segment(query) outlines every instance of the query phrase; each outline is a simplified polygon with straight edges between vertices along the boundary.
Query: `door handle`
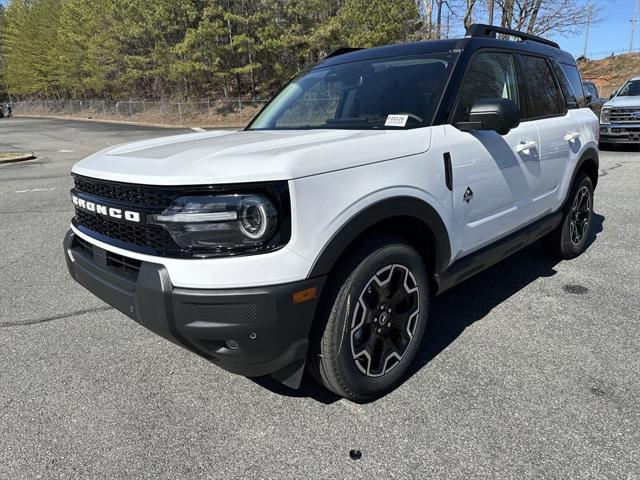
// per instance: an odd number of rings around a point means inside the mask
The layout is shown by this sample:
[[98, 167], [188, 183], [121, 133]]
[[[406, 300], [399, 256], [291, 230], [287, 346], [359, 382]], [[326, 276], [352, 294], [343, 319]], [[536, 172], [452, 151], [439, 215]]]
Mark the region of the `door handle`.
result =
[[530, 150], [537, 148], [537, 143], [534, 141], [522, 141], [521, 143], [516, 146], [516, 152], [519, 153], [529, 153]]
[[580, 133], [578, 132], [569, 132], [568, 134], [564, 136], [564, 140], [569, 141], [567, 142], [572, 142], [576, 140], [580, 137]]

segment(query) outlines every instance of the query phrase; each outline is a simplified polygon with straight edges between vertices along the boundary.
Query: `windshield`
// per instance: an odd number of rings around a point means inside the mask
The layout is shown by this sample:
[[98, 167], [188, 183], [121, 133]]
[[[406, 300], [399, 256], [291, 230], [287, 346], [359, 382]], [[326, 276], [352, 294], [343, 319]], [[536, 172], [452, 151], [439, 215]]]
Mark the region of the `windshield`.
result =
[[317, 69], [301, 74], [283, 89], [249, 126], [248, 130], [267, 129], [398, 129], [422, 127], [431, 124], [456, 56], [453, 52], [427, 55], [373, 59]]
[[619, 91], [618, 96], [640, 96], [640, 80], [633, 80], [626, 83]]

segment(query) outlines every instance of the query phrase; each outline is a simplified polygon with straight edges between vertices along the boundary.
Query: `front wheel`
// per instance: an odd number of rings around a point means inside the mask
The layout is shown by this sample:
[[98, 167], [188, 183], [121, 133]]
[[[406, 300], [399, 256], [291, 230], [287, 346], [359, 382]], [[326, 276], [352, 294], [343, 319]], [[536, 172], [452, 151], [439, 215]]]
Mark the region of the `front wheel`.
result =
[[545, 240], [546, 247], [555, 255], [563, 259], [571, 259], [579, 255], [586, 249], [591, 230], [593, 211], [594, 190], [592, 180], [586, 175], [581, 173], [575, 181], [560, 224]]
[[337, 394], [354, 401], [367, 401], [380, 396], [394, 388], [401, 380], [419, 348], [425, 329], [429, 302], [429, 292], [426, 269], [419, 253], [411, 246], [401, 240], [389, 238], [379, 238], [362, 246], [358, 253], [330, 280], [328, 297], [324, 301], [316, 327], [311, 349], [310, 368], [317, 380]]

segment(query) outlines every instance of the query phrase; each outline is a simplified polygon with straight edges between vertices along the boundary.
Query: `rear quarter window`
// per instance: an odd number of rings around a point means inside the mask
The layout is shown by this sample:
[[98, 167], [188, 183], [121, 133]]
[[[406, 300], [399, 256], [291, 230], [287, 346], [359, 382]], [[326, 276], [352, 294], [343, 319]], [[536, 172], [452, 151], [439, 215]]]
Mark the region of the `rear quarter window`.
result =
[[561, 84], [562, 90], [569, 109], [585, 108], [587, 105], [586, 97], [582, 80], [578, 69], [575, 65], [565, 64], [555, 64], [556, 68], [556, 72]]

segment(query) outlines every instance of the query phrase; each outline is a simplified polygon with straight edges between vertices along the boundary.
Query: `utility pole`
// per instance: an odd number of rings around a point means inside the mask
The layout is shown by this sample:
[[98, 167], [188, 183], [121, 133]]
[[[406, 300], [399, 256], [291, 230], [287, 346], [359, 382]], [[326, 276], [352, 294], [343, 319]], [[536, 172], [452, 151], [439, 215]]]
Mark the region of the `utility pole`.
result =
[[632, 52], [634, 48], [635, 35], [636, 31], [636, 27], [638, 23], [638, 19], [640, 8], [640, 0], [634, 0], [634, 12], [633, 17], [631, 21], [632, 26], [631, 31], [630, 47], [629, 51]]
[[494, 23], [494, 0], [489, 0], [489, 19], [488, 21], [489, 25], [493, 25]]
[[[591, 0], [589, 0], [587, 8], [587, 22], [585, 32], [585, 41], [583, 55], [586, 58], [588, 51], [589, 31], [592, 20], [593, 6]], [[637, 3], [638, 0], [636, 0]]]

